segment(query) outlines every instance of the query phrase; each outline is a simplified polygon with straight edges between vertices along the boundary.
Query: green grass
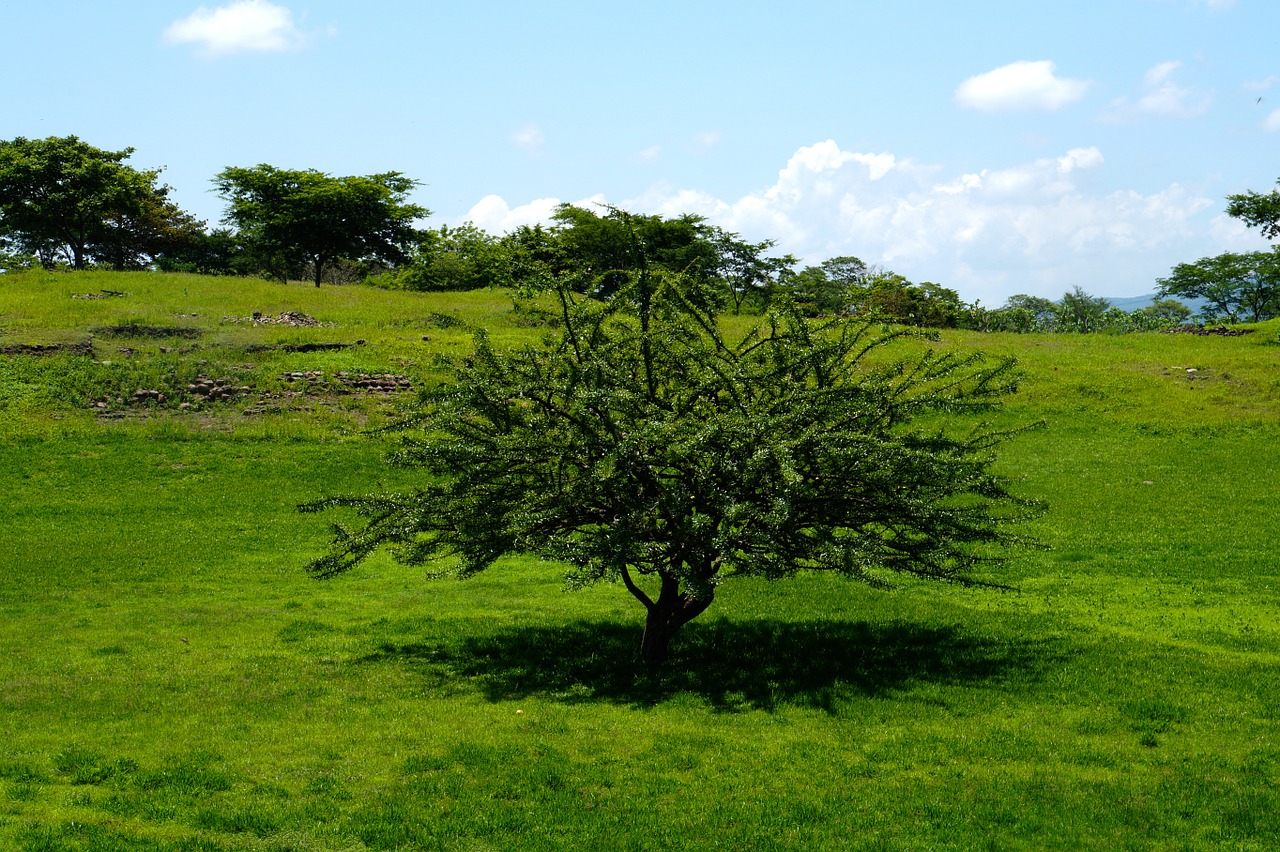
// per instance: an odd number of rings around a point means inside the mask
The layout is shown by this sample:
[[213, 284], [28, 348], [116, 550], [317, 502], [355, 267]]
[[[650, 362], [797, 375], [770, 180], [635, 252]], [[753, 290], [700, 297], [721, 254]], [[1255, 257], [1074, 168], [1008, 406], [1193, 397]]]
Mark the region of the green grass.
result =
[[[394, 415], [402, 396], [350, 394], [329, 386], [265, 411], [260, 395], [284, 391], [283, 371], [395, 371], [431, 383], [436, 352], [465, 347], [468, 336], [439, 315], [484, 325], [511, 342], [529, 336], [502, 293], [424, 295], [185, 276], [34, 273], [0, 277], [0, 346], [87, 340], [91, 328], [125, 323], [198, 326], [198, 342], [93, 337], [95, 356], [0, 356], [0, 849], [28, 850], [691, 849], [1272, 849], [1280, 845], [1280, 519], [1275, 449], [1280, 438], [1280, 354], [1274, 323], [1245, 338], [944, 335], [941, 345], [1018, 355], [1027, 379], [1001, 421], [1047, 421], [1005, 448], [1002, 464], [1050, 508], [1029, 530], [1050, 547], [1021, 554], [994, 578], [1017, 586], [1015, 593], [910, 583], [887, 593], [824, 577], [725, 583], [713, 608], [679, 637], [670, 666], [655, 674], [635, 664], [641, 613], [620, 587], [566, 593], [556, 566], [512, 558], [469, 582], [431, 581], [382, 557], [333, 582], [307, 580], [300, 567], [324, 547], [327, 518], [295, 512], [303, 500], [404, 482], [378, 461], [390, 443], [365, 431]], [[252, 397], [181, 409], [183, 397], [101, 418], [92, 400], [162, 384], [177, 391], [195, 374], [242, 378]], [[302, 330], [222, 321], [298, 309], [334, 326]], [[247, 351], [258, 344], [366, 341], [331, 352]], [[69, 297], [104, 288], [128, 297], [88, 301]]]

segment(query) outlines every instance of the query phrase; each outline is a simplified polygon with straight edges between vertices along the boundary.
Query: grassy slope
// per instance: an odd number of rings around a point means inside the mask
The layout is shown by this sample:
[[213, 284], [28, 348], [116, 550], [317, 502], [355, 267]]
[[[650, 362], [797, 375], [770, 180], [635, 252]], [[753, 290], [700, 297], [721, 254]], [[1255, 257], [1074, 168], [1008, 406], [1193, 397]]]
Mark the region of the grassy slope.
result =
[[[130, 322], [201, 327], [200, 349], [180, 353], [186, 342], [95, 338], [96, 359], [0, 357], [0, 782], [0, 847], [26, 849], [987, 848], [1274, 848], [1280, 841], [1280, 646], [1276, 444], [1280, 430], [1280, 352], [1273, 325], [1248, 338], [945, 336], [941, 345], [1016, 353], [1028, 378], [1006, 418], [1048, 422], [1008, 447], [1003, 462], [1052, 507], [1035, 530], [1053, 549], [1021, 555], [1002, 574], [1017, 594], [911, 585], [888, 594], [821, 577], [726, 584], [713, 610], [686, 630], [669, 671], [650, 676], [631, 663], [640, 615], [618, 587], [564, 594], [554, 568], [514, 559], [469, 582], [429, 582], [383, 558], [340, 580], [315, 584], [299, 568], [323, 544], [325, 519], [292, 511], [305, 498], [395, 483], [377, 460], [385, 447], [361, 430], [386, 418], [388, 403], [333, 393], [246, 418], [247, 400], [179, 412], [179, 399], [102, 421], [86, 408], [97, 396], [219, 373], [278, 392], [282, 370], [393, 371], [429, 378], [432, 351], [465, 345], [466, 335], [429, 315], [459, 315], [513, 341], [523, 335], [500, 293], [428, 296], [177, 276], [35, 275], [0, 278], [0, 344], [82, 341], [90, 327]], [[298, 309], [336, 326], [322, 329], [254, 328], [221, 318]], [[249, 343], [367, 340], [339, 353], [246, 352]], [[87, 302], [69, 296], [106, 287], [129, 297]]]

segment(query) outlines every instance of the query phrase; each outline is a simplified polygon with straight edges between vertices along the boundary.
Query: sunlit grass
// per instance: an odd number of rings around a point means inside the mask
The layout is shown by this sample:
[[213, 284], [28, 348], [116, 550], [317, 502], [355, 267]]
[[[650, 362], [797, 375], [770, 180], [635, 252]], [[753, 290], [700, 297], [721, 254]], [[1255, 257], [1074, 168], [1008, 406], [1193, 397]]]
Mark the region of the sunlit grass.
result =
[[[665, 849], [1274, 848], [1280, 843], [1280, 595], [1277, 441], [1280, 437], [1280, 355], [1274, 323], [1244, 338], [1019, 336], [946, 333], [939, 344], [1019, 356], [1026, 380], [1001, 422], [1047, 421], [1003, 449], [1001, 465], [1050, 510], [1027, 530], [1048, 546], [1021, 554], [991, 578], [1017, 587], [1011, 592], [909, 583], [889, 593], [819, 576], [726, 582], [713, 608], [679, 637], [668, 669], [652, 673], [635, 663], [641, 613], [620, 587], [566, 593], [556, 566], [511, 558], [470, 582], [431, 581], [382, 557], [333, 582], [307, 580], [300, 567], [324, 547], [326, 517], [296, 513], [296, 504], [321, 495], [411, 485], [412, 475], [380, 463], [392, 440], [364, 430], [395, 415], [395, 400], [331, 393], [276, 412], [245, 414], [248, 403], [128, 408], [120, 419], [101, 419], [86, 406], [103, 390], [221, 371], [279, 391], [284, 370], [394, 370], [430, 382], [435, 352], [466, 347], [467, 333], [430, 317], [453, 314], [515, 341], [539, 333], [515, 324], [504, 294], [427, 295], [188, 276], [0, 275], [0, 344], [77, 341], [94, 325], [195, 323], [204, 330], [199, 351], [160, 353], [167, 341], [95, 341], [95, 356], [0, 357], [0, 848], [33, 850]], [[220, 320], [297, 309], [335, 326], [322, 329], [255, 328]], [[364, 339], [365, 345], [330, 352], [245, 351], [253, 343]], [[71, 300], [95, 289], [129, 291], [127, 300]]]

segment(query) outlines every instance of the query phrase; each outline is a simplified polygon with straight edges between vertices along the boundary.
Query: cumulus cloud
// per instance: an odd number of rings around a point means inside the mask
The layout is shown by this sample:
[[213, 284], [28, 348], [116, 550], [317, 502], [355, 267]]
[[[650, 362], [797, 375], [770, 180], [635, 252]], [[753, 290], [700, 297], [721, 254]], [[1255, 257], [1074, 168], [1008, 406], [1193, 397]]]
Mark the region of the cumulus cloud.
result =
[[1119, 122], [1131, 121], [1151, 116], [1162, 117], [1187, 118], [1202, 114], [1208, 109], [1210, 102], [1209, 96], [1177, 83], [1173, 78], [1182, 65], [1181, 61], [1165, 61], [1154, 66], [1145, 73], [1142, 92], [1133, 99], [1122, 97], [1111, 102], [1103, 116], [1104, 120]]
[[211, 9], [201, 6], [189, 16], [175, 21], [164, 32], [164, 41], [173, 44], [195, 44], [204, 54], [212, 56], [241, 52], [285, 52], [305, 45], [306, 37], [294, 24], [291, 11], [286, 7], [272, 4], [266, 0], [237, 0], [229, 4]]
[[1047, 60], [1035, 61], [1018, 61], [969, 78], [960, 84], [955, 93], [956, 100], [963, 107], [987, 111], [1027, 110], [1031, 109], [1054, 110], [1082, 98], [1090, 86], [1090, 82], [1057, 77], [1054, 63]]
[[[799, 148], [765, 188], [736, 198], [719, 198], [700, 189], [658, 184], [635, 198], [614, 201], [626, 209], [671, 216], [692, 212], [751, 240], [775, 239], [780, 252], [789, 252], [811, 264], [838, 255], [855, 255], [870, 263], [883, 264], [916, 281], [932, 280], [956, 289], [967, 299], [997, 305], [1016, 292], [1056, 298], [1077, 284], [1098, 295], [1123, 296], [1153, 291], [1155, 279], [1186, 258], [1213, 254], [1225, 248], [1203, 220], [1204, 211], [1220, 206], [1220, 200], [1199, 196], [1175, 183], [1156, 193], [1091, 191], [1089, 175], [1105, 168], [1105, 155], [1096, 147], [1076, 147], [1056, 156], [949, 176], [939, 167], [892, 154], [848, 151], [828, 140]], [[504, 231], [519, 225], [548, 221], [559, 199], [540, 199], [514, 208], [495, 195], [475, 205], [466, 217], [487, 230]], [[581, 203], [603, 202], [598, 196]]]

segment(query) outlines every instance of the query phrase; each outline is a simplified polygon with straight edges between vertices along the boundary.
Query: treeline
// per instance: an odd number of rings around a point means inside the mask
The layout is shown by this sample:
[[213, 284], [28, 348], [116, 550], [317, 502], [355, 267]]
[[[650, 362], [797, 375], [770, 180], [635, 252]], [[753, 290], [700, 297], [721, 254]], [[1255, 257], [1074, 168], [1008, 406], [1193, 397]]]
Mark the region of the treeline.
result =
[[[641, 263], [660, 272], [688, 276], [706, 304], [735, 313], [758, 313], [783, 297], [810, 315], [854, 314], [890, 324], [1014, 332], [1120, 332], [1161, 329], [1189, 321], [1192, 311], [1169, 295], [1195, 299], [1203, 305], [1198, 320], [1205, 322], [1267, 319], [1280, 313], [1280, 252], [1227, 255], [1180, 265], [1158, 283], [1161, 298], [1141, 310], [1126, 312], [1076, 287], [1057, 301], [1019, 294], [997, 309], [964, 302], [955, 291], [934, 282], [913, 283], [896, 272], [847, 255], [804, 267], [793, 256], [774, 254], [775, 241], [750, 242], [693, 214], [669, 218], [561, 205], [547, 225], [524, 226], [502, 235], [492, 235], [471, 224], [425, 228], [418, 224], [431, 213], [406, 199], [418, 183], [397, 172], [337, 178], [315, 170], [286, 170], [267, 165], [225, 168], [212, 182], [228, 207], [220, 225], [212, 228], [174, 205], [158, 170], [138, 170], [126, 163], [134, 150], [102, 151], [72, 136], [0, 141], [0, 268], [45, 267], [145, 269], [336, 283], [365, 282], [379, 286], [420, 291], [467, 290], [488, 287], [538, 289], [551, 280], [572, 280], [579, 291], [607, 299]], [[1228, 211], [1265, 228], [1272, 195], [1240, 196], [1251, 204]]]

